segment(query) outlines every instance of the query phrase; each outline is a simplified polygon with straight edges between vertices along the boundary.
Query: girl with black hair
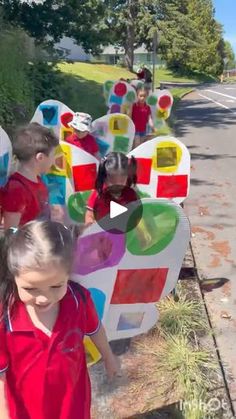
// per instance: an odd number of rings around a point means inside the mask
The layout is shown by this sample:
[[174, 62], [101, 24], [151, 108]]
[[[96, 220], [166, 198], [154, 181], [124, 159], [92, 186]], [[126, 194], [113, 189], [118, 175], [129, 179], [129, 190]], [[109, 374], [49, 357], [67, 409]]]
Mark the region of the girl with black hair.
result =
[[133, 187], [136, 187], [137, 177], [137, 165], [136, 160], [133, 156], [129, 159], [124, 153], [112, 152], [101, 160], [98, 171], [95, 187], [95, 189], [90, 196], [87, 203], [87, 210], [85, 218], [85, 223], [90, 224], [94, 222], [94, 207], [96, 203], [96, 220], [105, 217], [110, 211], [110, 202], [114, 201], [121, 205], [126, 205], [131, 202], [136, 201], [138, 197]]
[[83, 341], [84, 335], [88, 335], [101, 353], [109, 376], [114, 376], [119, 370], [117, 361], [109, 346], [104, 329], [99, 320], [89, 291], [81, 286], [70, 281], [74, 247], [70, 231], [61, 224], [48, 221], [33, 221], [18, 229], [9, 229], [0, 244], [0, 419], [90, 419], [91, 390]]

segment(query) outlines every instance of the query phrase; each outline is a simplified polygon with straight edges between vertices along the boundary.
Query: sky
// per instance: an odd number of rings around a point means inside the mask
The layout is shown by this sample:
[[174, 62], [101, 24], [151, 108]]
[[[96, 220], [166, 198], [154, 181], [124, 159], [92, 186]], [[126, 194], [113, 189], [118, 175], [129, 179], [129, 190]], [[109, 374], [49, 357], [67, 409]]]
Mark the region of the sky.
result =
[[236, 54], [236, 0], [213, 0], [214, 2], [215, 10], [216, 14], [216, 18], [219, 22], [223, 24], [225, 33], [224, 38], [230, 42]]

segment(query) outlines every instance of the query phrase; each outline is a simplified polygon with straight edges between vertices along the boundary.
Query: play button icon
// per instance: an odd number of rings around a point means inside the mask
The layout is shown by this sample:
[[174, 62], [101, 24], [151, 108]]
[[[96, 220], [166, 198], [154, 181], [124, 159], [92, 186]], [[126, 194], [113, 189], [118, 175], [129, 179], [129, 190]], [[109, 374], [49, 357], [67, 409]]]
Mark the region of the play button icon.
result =
[[113, 201], [111, 201], [110, 204], [110, 217], [111, 219], [116, 217], [128, 211], [128, 208]]
[[93, 211], [96, 222], [98, 223], [103, 230], [111, 232], [115, 234], [120, 234], [125, 233], [135, 228], [141, 220], [143, 211], [142, 204], [136, 191], [131, 187], [120, 185], [116, 185], [105, 188], [103, 192], [96, 198]]

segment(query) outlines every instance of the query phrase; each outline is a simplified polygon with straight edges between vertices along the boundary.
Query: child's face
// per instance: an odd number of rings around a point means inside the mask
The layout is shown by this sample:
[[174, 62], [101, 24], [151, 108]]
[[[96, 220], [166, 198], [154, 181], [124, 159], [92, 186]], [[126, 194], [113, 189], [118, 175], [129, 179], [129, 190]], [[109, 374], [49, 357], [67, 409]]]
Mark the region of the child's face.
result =
[[125, 186], [127, 183], [127, 175], [123, 174], [115, 173], [113, 173], [108, 175], [106, 180], [106, 184], [108, 187], [114, 185], [121, 185]]
[[82, 139], [88, 135], [89, 131], [82, 131], [84, 132], [76, 130], [75, 131], [75, 132], [79, 139]]
[[147, 93], [144, 91], [139, 91], [138, 94], [138, 102], [141, 103], [145, 103], [147, 98]]
[[47, 155], [44, 153], [38, 153], [36, 156], [36, 162], [37, 160], [39, 174], [44, 174], [49, 172], [53, 164], [55, 164], [55, 148], [54, 148], [50, 151], [49, 155]]
[[51, 311], [49, 310], [64, 297], [67, 291], [67, 286], [69, 275], [63, 268], [61, 265], [57, 264], [46, 266], [44, 270], [30, 271], [21, 272], [15, 279], [16, 284], [18, 291], [19, 298], [26, 306], [30, 306], [34, 308], [35, 312], [41, 313]]

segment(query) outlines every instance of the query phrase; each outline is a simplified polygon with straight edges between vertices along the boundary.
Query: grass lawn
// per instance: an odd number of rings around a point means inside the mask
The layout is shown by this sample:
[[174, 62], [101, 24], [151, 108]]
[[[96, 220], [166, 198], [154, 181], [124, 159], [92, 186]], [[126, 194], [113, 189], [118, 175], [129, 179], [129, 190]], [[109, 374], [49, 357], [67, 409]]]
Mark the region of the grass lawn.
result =
[[[58, 65], [63, 74], [63, 79], [61, 85], [61, 95], [60, 100], [68, 106], [74, 111], [82, 111], [90, 113], [94, 119], [106, 114], [107, 110], [102, 93], [102, 85], [107, 80], [117, 80], [120, 78], [135, 78], [134, 74], [120, 67], [102, 64], [78, 63], [68, 64], [70, 63], [62, 63]], [[169, 70], [161, 69], [157, 69], [156, 87], [162, 81], [191, 82], [196, 80], [173, 75]], [[171, 89], [176, 101], [184, 93], [189, 91], [189, 89]], [[168, 133], [168, 129], [165, 128], [160, 134], [164, 134]]]

